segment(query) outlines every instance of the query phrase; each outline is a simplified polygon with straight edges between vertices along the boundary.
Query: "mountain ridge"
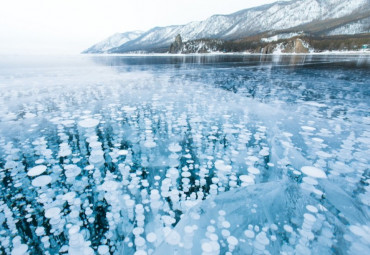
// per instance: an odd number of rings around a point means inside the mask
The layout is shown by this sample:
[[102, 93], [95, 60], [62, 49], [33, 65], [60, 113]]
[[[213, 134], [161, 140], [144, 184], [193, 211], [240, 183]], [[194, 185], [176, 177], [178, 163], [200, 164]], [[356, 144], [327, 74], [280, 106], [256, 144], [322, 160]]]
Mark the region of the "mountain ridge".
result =
[[[334, 19], [343, 19], [344, 17], [370, 12], [370, 0], [298, 0], [296, 1], [281, 1], [242, 10], [229, 14], [220, 14], [214, 15], [203, 21], [196, 21], [190, 22], [184, 25], [174, 25], [162, 27], [155, 27], [143, 33], [137, 37], [118, 46], [106, 50], [107, 53], [120, 53], [140, 51], [151, 52], [166, 52], [177, 35], [180, 34], [185, 41], [194, 40], [205, 38], [211, 39], [234, 40], [269, 32], [288, 30], [292, 28], [304, 27], [311, 23], [323, 24], [322, 21]], [[366, 23], [358, 30], [364, 30], [361, 32], [367, 32]], [[94, 51], [89, 53], [100, 53]]]
[[132, 31], [121, 33], [116, 33], [106, 39], [101, 41], [82, 52], [83, 53], [106, 53], [111, 49], [119, 46], [125, 43], [138, 37], [145, 32], [141, 31], [136, 30], [138, 31]]

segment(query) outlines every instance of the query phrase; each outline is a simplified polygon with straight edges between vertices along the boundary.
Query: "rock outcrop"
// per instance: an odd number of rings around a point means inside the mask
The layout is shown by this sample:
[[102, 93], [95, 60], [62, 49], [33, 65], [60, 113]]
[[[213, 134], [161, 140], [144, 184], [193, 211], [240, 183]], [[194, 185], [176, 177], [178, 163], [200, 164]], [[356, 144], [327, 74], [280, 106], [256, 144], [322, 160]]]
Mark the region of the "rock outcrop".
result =
[[309, 51], [308, 47], [304, 45], [304, 43], [301, 39], [297, 38], [296, 40], [292, 41], [291, 41], [286, 45], [284, 50], [281, 52], [286, 53], [309, 53]]
[[288, 40], [284, 42], [276, 43], [270, 43], [264, 47], [262, 48], [260, 53], [265, 54], [271, 54], [276, 52], [287, 53], [309, 53], [309, 48], [308, 44], [303, 41], [299, 38], [295, 38], [297, 39]]
[[183, 45], [182, 39], [180, 34], [178, 34], [175, 39], [175, 40], [171, 45], [169, 51], [169, 53], [180, 53]]

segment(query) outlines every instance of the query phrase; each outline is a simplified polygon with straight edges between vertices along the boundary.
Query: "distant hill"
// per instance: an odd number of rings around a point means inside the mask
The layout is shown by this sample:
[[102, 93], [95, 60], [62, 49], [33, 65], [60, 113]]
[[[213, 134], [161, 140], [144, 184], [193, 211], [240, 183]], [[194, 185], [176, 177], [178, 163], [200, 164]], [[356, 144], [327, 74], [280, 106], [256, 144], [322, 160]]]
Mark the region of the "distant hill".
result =
[[185, 25], [181, 25], [162, 27], [156, 27], [142, 33], [138, 33], [136, 37], [121, 43], [111, 43], [112, 37], [88, 49], [83, 53], [103, 53], [152, 52], [168, 52], [171, 44], [177, 35], [181, 35], [183, 41], [188, 43], [186, 52], [196, 51], [201, 47], [194, 42], [203, 42], [203, 53], [208, 51], [204, 43], [208, 40], [217, 40], [212, 42], [213, 48], [223, 49], [218, 40], [229, 43], [236, 43], [242, 41], [249, 41], [253, 39], [255, 43], [266, 44], [299, 36], [312, 37], [323, 37], [365, 34], [370, 32], [370, 0], [295, 0], [293, 1], [281, 1], [270, 4], [243, 10], [227, 15], [215, 15], [203, 21], [189, 23]]
[[119, 47], [119, 46], [124, 44], [125, 43], [135, 39], [144, 33], [141, 31], [131, 31], [129, 32], [121, 33], [117, 33], [98, 43], [92, 46], [88, 49], [82, 52], [83, 53], [106, 53], [113, 48]]

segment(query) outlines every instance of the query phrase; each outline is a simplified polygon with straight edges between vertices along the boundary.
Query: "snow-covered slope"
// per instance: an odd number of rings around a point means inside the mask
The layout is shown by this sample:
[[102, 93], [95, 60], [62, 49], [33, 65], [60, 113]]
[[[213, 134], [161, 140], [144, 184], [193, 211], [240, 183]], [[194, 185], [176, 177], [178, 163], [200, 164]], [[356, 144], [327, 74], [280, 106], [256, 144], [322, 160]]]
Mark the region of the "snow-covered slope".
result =
[[339, 27], [333, 30], [328, 33], [330, 35], [334, 35], [353, 34], [366, 33], [370, 33], [370, 18], [366, 18], [355, 22], [349, 23]]
[[228, 15], [215, 15], [203, 21], [189, 23], [185, 25], [181, 25], [162, 27], [156, 27], [144, 33], [135, 39], [127, 42], [115, 48], [108, 50], [111, 53], [116, 53], [133, 51], [154, 50], [161, 48], [164, 49], [169, 46], [178, 33], [181, 35], [184, 41], [204, 38], [229, 39], [235, 39], [253, 35], [269, 31], [283, 30], [314, 22], [339, 18], [355, 13], [359, 13], [370, 9], [370, 0], [293, 0], [291, 1], [280, 1], [270, 4], [244, 10]]
[[94, 45], [88, 49], [83, 52], [84, 53], [105, 53], [109, 50], [113, 48], [117, 47], [127, 42], [135, 39], [144, 33], [141, 31], [131, 31], [129, 32], [121, 33], [117, 33], [98, 43]]

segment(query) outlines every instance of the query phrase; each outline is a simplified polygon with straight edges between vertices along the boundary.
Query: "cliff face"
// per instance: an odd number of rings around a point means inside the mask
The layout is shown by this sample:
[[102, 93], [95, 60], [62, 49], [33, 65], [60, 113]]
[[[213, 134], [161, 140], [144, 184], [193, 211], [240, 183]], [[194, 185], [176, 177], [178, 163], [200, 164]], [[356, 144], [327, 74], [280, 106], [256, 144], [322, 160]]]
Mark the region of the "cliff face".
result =
[[178, 34], [175, 39], [175, 40], [171, 45], [169, 51], [169, 53], [181, 53], [181, 51], [183, 44], [182, 39], [180, 34]]
[[309, 53], [309, 49], [307, 44], [303, 44], [305, 43], [300, 39], [296, 39], [294, 43], [294, 47], [293, 49], [295, 53]]
[[275, 53], [273, 52], [290, 53], [309, 53], [309, 47], [307, 43], [298, 38], [290, 40], [280, 43], [270, 43], [266, 46], [262, 48], [261, 53], [268, 54]]

